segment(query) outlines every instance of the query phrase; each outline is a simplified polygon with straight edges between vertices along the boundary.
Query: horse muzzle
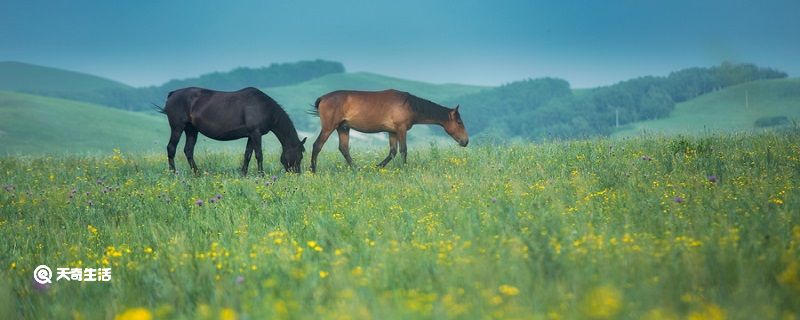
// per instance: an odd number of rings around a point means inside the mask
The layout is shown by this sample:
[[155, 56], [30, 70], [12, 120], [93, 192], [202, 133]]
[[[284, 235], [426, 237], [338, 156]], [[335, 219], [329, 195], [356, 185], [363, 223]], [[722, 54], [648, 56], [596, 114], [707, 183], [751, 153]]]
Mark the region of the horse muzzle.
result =
[[466, 147], [468, 145], [469, 141], [468, 138], [467, 140], [463, 140], [459, 141], [459, 145], [462, 147]]

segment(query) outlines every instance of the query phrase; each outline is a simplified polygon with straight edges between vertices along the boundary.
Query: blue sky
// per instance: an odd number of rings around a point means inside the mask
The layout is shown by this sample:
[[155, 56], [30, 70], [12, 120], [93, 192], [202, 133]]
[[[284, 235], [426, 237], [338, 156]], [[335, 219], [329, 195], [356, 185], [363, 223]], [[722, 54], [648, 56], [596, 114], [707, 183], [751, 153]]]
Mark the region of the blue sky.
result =
[[279, 62], [321, 58], [343, 62], [349, 71], [366, 71], [428, 82], [496, 85], [526, 78], [550, 76], [567, 79], [575, 88], [603, 85], [642, 75], [663, 75], [683, 67], [715, 65], [723, 61], [750, 62], [800, 75], [800, 1], [611, 0], [607, 1], [305, 1], [27, 1], [3, 1], [0, 5], [0, 61], [14, 60], [87, 72], [138, 86], [160, 84], [172, 78], [181, 78], [243, 66], [257, 67]]

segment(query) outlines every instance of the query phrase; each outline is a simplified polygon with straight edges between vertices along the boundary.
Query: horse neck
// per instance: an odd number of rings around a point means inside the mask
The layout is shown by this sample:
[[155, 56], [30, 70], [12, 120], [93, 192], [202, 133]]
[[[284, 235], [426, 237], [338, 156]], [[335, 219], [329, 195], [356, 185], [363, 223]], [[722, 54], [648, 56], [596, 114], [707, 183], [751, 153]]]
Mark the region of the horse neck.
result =
[[445, 122], [449, 120], [449, 113], [450, 109], [431, 102], [426, 101], [426, 102], [416, 107], [415, 109], [414, 124], [437, 124], [443, 126]]
[[292, 123], [287, 114], [283, 113], [281, 118], [280, 116], [278, 120], [275, 127], [272, 131], [278, 139], [284, 149], [296, 146], [300, 144], [300, 141], [295, 128]]

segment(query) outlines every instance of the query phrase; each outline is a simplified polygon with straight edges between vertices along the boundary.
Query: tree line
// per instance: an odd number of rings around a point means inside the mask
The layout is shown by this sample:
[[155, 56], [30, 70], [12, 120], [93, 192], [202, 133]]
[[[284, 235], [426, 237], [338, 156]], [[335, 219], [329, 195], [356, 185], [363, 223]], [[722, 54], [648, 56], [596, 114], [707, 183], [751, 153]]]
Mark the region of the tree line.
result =
[[274, 63], [268, 66], [259, 68], [250, 68], [242, 67], [226, 72], [216, 72], [203, 75], [193, 78], [167, 81], [164, 85], [135, 88], [106, 88], [87, 91], [32, 91], [31, 93], [93, 103], [122, 109], [135, 111], [150, 110], [153, 102], [163, 102], [169, 92], [180, 88], [194, 86], [226, 91], [232, 91], [247, 87], [254, 87], [263, 88], [290, 85], [299, 83], [329, 74], [346, 72], [344, 66], [339, 62], [320, 60], [302, 61], [291, 63]]
[[751, 64], [740, 64], [724, 63], [718, 66], [684, 69], [662, 77], [648, 76], [624, 81], [610, 86], [581, 90], [572, 90], [566, 80], [552, 78], [532, 79], [515, 82], [454, 99], [445, 104], [461, 103], [463, 109], [462, 116], [475, 136], [487, 138], [519, 137], [534, 140], [547, 139], [568, 139], [611, 134], [616, 126], [638, 121], [667, 117], [677, 103], [730, 86], [756, 80], [788, 77], [786, 73], [768, 68], [761, 68]]

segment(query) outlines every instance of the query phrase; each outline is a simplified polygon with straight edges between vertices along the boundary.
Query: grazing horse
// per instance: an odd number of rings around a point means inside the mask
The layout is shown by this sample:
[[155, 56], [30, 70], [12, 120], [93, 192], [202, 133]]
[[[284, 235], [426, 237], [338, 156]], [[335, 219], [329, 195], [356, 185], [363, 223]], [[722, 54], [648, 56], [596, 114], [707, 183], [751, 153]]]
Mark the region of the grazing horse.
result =
[[170, 91], [164, 108], [156, 107], [158, 111], [167, 115], [171, 131], [170, 139], [167, 148], [169, 168], [175, 173], [174, 159], [177, 145], [183, 132], [187, 135], [184, 152], [191, 169], [197, 174], [198, 169], [193, 157], [194, 148], [199, 132], [212, 139], [226, 141], [248, 138], [242, 169], [241, 174], [246, 176], [251, 156], [254, 150], [258, 166], [258, 172], [263, 174], [262, 135], [271, 131], [275, 134], [282, 146], [281, 162], [287, 172], [299, 172], [304, 150], [305, 137], [301, 142], [290, 118], [277, 102], [259, 90], [251, 87], [232, 92], [225, 92], [193, 87]]
[[324, 95], [317, 99], [312, 113], [320, 117], [321, 131], [313, 146], [311, 165], [311, 170], [316, 172], [317, 157], [327, 139], [333, 130], [337, 130], [339, 139], [339, 149], [349, 166], [353, 166], [349, 151], [349, 132], [351, 128], [364, 133], [389, 132], [389, 154], [378, 166], [383, 167], [394, 158], [397, 152], [397, 144], [400, 143], [400, 152], [405, 164], [407, 155], [406, 135], [408, 130], [415, 124], [437, 124], [443, 127], [445, 131], [463, 147], [468, 145], [468, 136], [460, 116], [457, 105], [454, 109], [448, 108], [405, 92], [394, 90], [376, 91], [378, 92], [358, 91], [335, 91]]

